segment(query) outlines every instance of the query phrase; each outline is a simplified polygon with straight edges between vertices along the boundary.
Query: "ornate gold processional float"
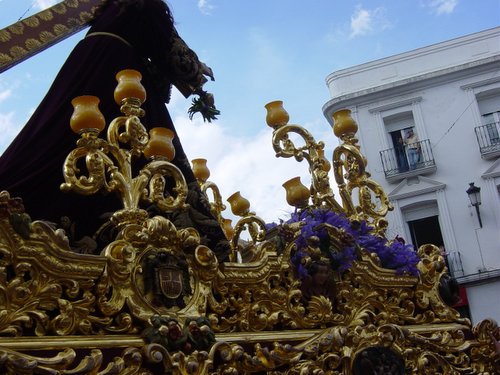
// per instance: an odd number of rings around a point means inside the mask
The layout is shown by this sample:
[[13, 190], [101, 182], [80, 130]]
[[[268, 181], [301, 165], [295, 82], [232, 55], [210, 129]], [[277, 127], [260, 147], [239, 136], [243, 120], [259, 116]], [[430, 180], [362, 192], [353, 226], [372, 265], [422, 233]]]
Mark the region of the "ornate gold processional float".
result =
[[[250, 211], [249, 202], [237, 193], [228, 199], [233, 213], [241, 218], [233, 228], [223, 214], [225, 207], [216, 184], [210, 181], [204, 159], [193, 161], [193, 171], [231, 245], [229, 259], [220, 261], [194, 228], [178, 228], [164, 215], [149, 216], [144, 205], [155, 204], [162, 212], [171, 213], [188, 209], [186, 179], [172, 162], [171, 134], [163, 129], [152, 129], [148, 135], [140, 119], [145, 95], [136, 70], [119, 72], [115, 98], [123, 114], [106, 126], [95, 97], [84, 96], [73, 99], [74, 112], [68, 125], [79, 135], [76, 148], [66, 158], [62, 191], [91, 195], [103, 190], [120, 195], [124, 207], [112, 215], [110, 222], [117, 234], [97, 256], [72, 252], [65, 230], [55, 229], [43, 221], [31, 222], [19, 198], [0, 193], [0, 372], [12, 374], [334, 374], [495, 374], [497, 357], [489, 334], [497, 328], [496, 322], [487, 319], [474, 326], [446, 303], [450, 301], [450, 285], [445, 262], [437, 247], [427, 244], [415, 252], [399, 238], [390, 240], [385, 237], [386, 213], [392, 208], [382, 188], [370, 178], [355, 135], [357, 126], [346, 109], [335, 114], [334, 132], [340, 141], [330, 162], [324, 155], [324, 143], [316, 141], [304, 127], [288, 124], [289, 117], [279, 101], [267, 104], [267, 124], [273, 129], [272, 144], [277, 156], [307, 162], [312, 181], [309, 189], [296, 178], [285, 183], [287, 202], [296, 208], [290, 220], [270, 226]], [[341, 200], [336, 200], [328, 178], [332, 169]], [[135, 175], [133, 164], [140, 159], [148, 161]], [[241, 240], [242, 232], [248, 232], [248, 240]], [[107, 127], [107, 137], [99, 136]]]

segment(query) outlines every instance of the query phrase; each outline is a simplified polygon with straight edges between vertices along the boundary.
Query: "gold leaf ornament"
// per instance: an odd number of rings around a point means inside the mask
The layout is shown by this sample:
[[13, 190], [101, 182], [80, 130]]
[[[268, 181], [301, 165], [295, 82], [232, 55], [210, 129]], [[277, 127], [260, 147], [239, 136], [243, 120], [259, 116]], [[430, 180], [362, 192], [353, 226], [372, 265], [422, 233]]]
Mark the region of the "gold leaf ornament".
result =
[[55, 24], [53, 30], [56, 36], [57, 35], [64, 34], [68, 32], [68, 27], [62, 24]]
[[15, 46], [10, 49], [10, 53], [14, 58], [23, 56], [24, 55], [28, 52], [23, 48], [19, 46]]
[[50, 32], [46, 31], [44, 31], [39, 34], [39, 38], [43, 43], [48, 42], [54, 39], [54, 35]]
[[24, 24], [30, 27], [35, 28], [33, 27], [38, 27], [40, 24], [40, 22], [38, 18], [34, 17], [28, 17], [22, 21], [23, 23]]
[[0, 30], [0, 42], [6, 42], [10, 40], [11, 40], [11, 36], [10, 32], [4, 29], [5, 30]]
[[24, 25], [21, 23], [16, 23], [10, 26], [9, 26], [8, 30], [14, 34], [20, 35], [23, 34], [24, 30]]
[[33, 38], [29, 38], [31, 39], [27, 39], [25, 43], [26, 48], [29, 50], [39, 47], [41, 45], [40, 41], [37, 40]]
[[45, 21], [49, 21], [53, 19], [53, 13], [48, 9], [40, 13], [38, 13], [38, 17], [42, 20]]

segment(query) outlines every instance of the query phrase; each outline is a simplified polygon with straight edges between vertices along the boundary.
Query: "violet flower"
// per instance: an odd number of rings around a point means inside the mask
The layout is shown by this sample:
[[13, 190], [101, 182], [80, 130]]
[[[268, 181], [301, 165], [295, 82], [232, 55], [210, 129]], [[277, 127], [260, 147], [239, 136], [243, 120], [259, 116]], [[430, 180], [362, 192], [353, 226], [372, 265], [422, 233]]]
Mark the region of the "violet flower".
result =
[[[307, 277], [307, 269], [301, 260], [309, 256], [307, 251], [308, 239], [314, 236], [319, 239], [319, 247], [323, 256], [329, 258], [332, 268], [341, 272], [349, 269], [357, 258], [355, 250], [357, 246], [377, 255], [380, 260], [382, 267], [396, 270], [398, 274], [418, 275], [417, 265], [420, 260], [412, 245], [406, 245], [399, 236], [394, 241], [389, 241], [385, 238], [372, 233], [373, 227], [365, 221], [351, 222], [345, 214], [338, 214], [330, 210], [320, 209], [309, 209], [293, 213], [288, 223], [303, 222], [300, 233], [295, 242], [297, 249], [291, 260], [296, 268], [299, 278]], [[327, 231], [323, 225], [325, 223], [343, 230], [354, 238], [354, 244], [339, 251], [330, 246], [330, 238]]]

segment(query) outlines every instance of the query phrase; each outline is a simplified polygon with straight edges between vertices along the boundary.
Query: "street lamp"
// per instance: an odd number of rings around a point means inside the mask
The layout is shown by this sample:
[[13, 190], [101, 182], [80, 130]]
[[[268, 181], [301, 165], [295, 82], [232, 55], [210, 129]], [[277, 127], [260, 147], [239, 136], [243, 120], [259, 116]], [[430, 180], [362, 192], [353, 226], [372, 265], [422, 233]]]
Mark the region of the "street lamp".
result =
[[466, 191], [470, 200], [471, 204], [471, 205], [475, 207], [479, 222], [480, 228], [482, 228], [482, 223], [479, 209], [479, 205], [481, 205], [481, 197], [480, 192], [481, 188], [474, 185], [474, 182], [470, 183], [469, 182], [469, 187]]

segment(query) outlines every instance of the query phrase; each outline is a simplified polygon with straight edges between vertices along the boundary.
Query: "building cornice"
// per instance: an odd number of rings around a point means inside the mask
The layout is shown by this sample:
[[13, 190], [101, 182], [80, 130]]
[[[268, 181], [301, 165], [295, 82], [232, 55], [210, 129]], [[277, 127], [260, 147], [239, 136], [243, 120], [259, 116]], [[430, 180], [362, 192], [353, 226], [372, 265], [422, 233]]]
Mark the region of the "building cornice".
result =
[[381, 112], [410, 105], [420, 102], [422, 100], [422, 96], [417, 96], [415, 97], [414, 97], [387, 104], [380, 106], [374, 107], [369, 109], [369, 112], [372, 113]]
[[454, 48], [468, 45], [490, 39], [496, 37], [500, 32], [500, 27], [496, 27], [476, 33], [456, 38], [409, 51], [357, 65], [336, 71], [330, 74], [326, 78], [327, 85], [336, 80], [343, 77], [350, 76], [354, 73], [364, 72], [371, 70], [378, 70], [387, 66], [391, 66], [402, 62], [412, 60], [418, 57], [431, 55]]
[[459, 87], [463, 90], [472, 89], [480, 87], [483, 87], [488, 85], [493, 84], [500, 82], [500, 76], [496, 77], [494, 77], [487, 79], [479, 81], [464, 85], [463, 85]]
[[443, 84], [445, 82], [458, 80], [464, 77], [469, 77], [474, 74], [478, 74], [487, 71], [497, 71], [500, 67], [500, 54], [494, 56], [439, 70], [434, 71], [419, 75], [410, 77], [382, 85], [372, 87], [333, 98], [323, 105], [322, 109], [325, 117], [330, 123], [334, 120], [331, 119], [333, 112], [340, 109], [352, 107], [361, 104], [365, 105], [380, 98], [380, 93], [384, 91], [384, 97], [387, 98], [400, 96], [406, 93], [417, 90], [423, 87], [429, 87]]

